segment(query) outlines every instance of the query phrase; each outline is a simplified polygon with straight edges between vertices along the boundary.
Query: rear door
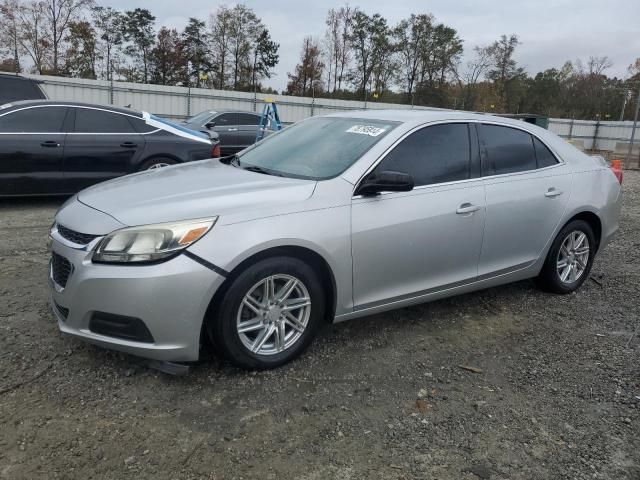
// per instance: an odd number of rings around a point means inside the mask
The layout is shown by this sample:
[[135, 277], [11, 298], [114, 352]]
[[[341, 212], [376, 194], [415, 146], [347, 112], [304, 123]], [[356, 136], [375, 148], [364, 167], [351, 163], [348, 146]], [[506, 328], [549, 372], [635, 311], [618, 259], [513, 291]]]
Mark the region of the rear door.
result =
[[252, 113], [238, 113], [238, 143], [243, 149], [255, 143], [255, 141], [261, 119], [260, 115]]
[[478, 124], [478, 131], [482, 163], [482, 173], [485, 178], [487, 212], [484, 237], [479, 266], [479, 276], [508, 273], [526, 267], [539, 258], [561, 219], [571, 194], [572, 180], [570, 172], [541, 141], [525, 131], [517, 128], [498, 125]]
[[223, 156], [229, 155], [235, 153], [241, 149], [241, 148], [238, 142], [238, 114], [234, 112], [229, 112], [227, 113], [222, 113], [213, 118], [211, 121], [215, 123], [213, 130], [218, 133], [221, 144], [221, 152]]
[[64, 125], [68, 110], [66, 106], [53, 106], [43, 105], [16, 110], [0, 115], [0, 195], [56, 194], [65, 192], [62, 169], [62, 156], [65, 140]]
[[134, 129], [127, 115], [120, 113], [96, 108], [78, 107], [71, 107], [75, 114], [75, 127], [69, 134], [64, 153], [64, 172], [67, 186], [73, 193], [93, 184], [133, 172], [145, 147], [144, 136]]

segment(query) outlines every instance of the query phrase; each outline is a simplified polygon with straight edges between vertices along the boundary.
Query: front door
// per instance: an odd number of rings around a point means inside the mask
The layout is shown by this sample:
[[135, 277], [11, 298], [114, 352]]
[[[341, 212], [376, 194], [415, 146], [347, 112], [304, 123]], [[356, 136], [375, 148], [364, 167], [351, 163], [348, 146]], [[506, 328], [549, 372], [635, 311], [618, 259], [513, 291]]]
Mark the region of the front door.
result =
[[476, 278], [485, 217], [485, 199], [484, 186], [474, 167], [478, 149], [472, 147], [471, 132], [466, 123], [451, 123], [426, 127], [408, 136], [383, 159], [374, 171], [398, 171], [412, 175], [416, 187], [410, 192], [383, 193], [372, 197], [354, 197], [352, 205], [352, 242], [354, 303], [356, 311], [429, 293], [433, 291], [470, 282]]
[[65, 140], [64, 126], [68, 107], [43, 105], [10, 112], [0, 116], [0, 195], [65, 194], [62, 169], [62, 158]]

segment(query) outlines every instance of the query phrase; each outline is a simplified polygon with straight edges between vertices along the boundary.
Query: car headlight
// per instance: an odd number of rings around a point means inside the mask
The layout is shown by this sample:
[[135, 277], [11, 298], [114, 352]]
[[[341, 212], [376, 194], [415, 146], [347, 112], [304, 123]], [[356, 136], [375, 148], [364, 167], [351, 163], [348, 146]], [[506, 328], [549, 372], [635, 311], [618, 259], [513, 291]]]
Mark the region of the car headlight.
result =
[[146, 263], [167, 259], [202, 238], [215, 224], [217, 217], [198, 219], [184, 221], [124, 228], [113, 232], [100, 241], [93, 254], [92, 261], [98, 263]]

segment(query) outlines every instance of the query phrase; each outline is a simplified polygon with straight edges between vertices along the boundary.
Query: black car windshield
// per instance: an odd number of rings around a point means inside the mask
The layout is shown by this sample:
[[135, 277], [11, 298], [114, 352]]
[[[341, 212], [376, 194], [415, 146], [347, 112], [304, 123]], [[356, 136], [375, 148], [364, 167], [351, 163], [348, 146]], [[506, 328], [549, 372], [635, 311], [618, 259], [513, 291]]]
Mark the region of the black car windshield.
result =
[[259, 169], [264, 172], [289, 177], [322, 180], [332, 178], [340, 174], [352, 165], [367, 151], [401, 122], [384, 121], [359, 118], [320, 117], [310, 119], [288, 127], [264, 140], [239, 156], [239, 164], [242, 168]]

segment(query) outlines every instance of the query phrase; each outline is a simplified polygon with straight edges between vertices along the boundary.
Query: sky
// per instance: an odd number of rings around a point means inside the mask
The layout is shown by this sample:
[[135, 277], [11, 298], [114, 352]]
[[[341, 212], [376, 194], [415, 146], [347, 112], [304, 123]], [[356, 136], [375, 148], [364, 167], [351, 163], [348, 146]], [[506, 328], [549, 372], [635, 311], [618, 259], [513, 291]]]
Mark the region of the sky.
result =
[[[552, 67], [559, 67], [567, 60], [586, 59], [590, 56], [608, 56], [614, 65], [605, 73], [626, 79], [628, 65], [640, 56], [640, 0], [391, 0], [350, 0], [349, 5], [357, 6], [368, 14], [381, 13], [392, 26], [413, 13], [432, 13], [441, 22], [456, 29], [464, 42], [465, 52], [463, 63], [472, 57], [474, 46], [490, 44], [504, 34], [517, 34], [522, 44], [517, 48], [515, 58], [530, 74]], [[246, 0], [242, 2], [220, 2], [208, 0], [159, 1], [155, 0], [97, 0], [98, 4], [112, 6], [119, 9], [147, 8], [155, 15], [157, 24], [182, 29], [191, 15], [205, 20], [218, 6], [242, 3], [253, 9], [270, 31], [273, 39], [280, 44], [280, 61], [272, 78], [263, 83], [280, 91], [286, 87], [288, 72], [292, 72], [299, 58], [303, 38], [308, 35], [320, 38], [324, 37], [326, 12], [329, 8], [342, 6], [346, 2], [339, 0], [324, 1], [292, 0]]]

